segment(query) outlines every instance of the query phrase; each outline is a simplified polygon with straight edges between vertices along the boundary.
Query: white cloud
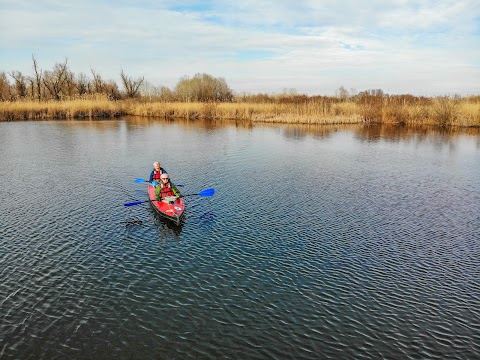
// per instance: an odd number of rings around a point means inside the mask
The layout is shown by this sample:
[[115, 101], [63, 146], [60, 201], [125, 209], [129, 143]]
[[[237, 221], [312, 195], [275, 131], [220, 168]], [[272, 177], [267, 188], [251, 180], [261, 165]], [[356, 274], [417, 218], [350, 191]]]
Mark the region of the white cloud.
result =
[[403, 92], [431, 94], [452, 92], [479, 93], [480, 87], [474, 79], [480, 78], [479, 5], [474, 1], [382, 1], [362, 2], [347, 0], [342, 2], [309, 0], [291, 1], [197, 1], [169, 2], [143, 1], [135, 3], [120, 1], [103, 2], [21, 1], [2, 0], [0, 4], [0, 32], [5, 35], [0, 36], [0, 71], [18, 70], [27, 74], [31, 73], [31, 54], [35, 54], [42, 69], [48, 69], [68, 56], [71, 71], [89, 73], [91, 67], [105, 78], [119, 82], [120, 67], [130, 76], [144, 76], [149, 82], [173, 87], [181, 76], [204, 72], [225, 78], [232, 88], [238, 91], [263, 92], [278, 92], [285, 88], [295, 88], [299, 91], [315, 94], [332, 94], [341, 85], [358, 89], [380, 88], [392, 93]]

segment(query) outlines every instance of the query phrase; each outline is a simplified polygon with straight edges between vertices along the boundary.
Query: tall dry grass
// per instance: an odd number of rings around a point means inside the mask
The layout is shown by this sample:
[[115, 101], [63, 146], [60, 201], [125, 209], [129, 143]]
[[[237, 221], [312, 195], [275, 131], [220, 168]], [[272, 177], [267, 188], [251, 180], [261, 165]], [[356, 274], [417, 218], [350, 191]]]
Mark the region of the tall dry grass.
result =
[[128, 115], [167, 118], [206, 119], [216, 119], [243, 120], [256, 122], [279, 123], [300, 123], [307, 124], [311, 123], [320, 124], [340, 124], [359, 123], [362, 121], [354, 103], [333, 104], [328, 110], [314, 102], [301, 104], [254, 103], [185, 103], [163, 102], [154, 102], [152, 103], [131, 103], [127, 108]]
[[125, 100], [113, 101], [101, 95], [62, 101], [39, 102], [35, 101], [0, 102], [0, 121], [92, 118], [108, 118], [125, 115], [170, 119], [181, 118], [192, 120], [199, 119], [222, 119], [269, 123], [310, 124], [339, 124], [372, 123], [424, 125], [475, 127], [480, 126], [480, 97], [459, 99], [444, 97], [429, 99], [421, 98], [368, 96], [347, 101], [332, 101], [332, 99], [319, 97], [311, 99], [307, 97], [293, 101], [257, 102], [208, 103], [194, 102], [189, 103], [175, 102], [149, 102], [138, 100]]
[[95, 96], [97, 97], [84, 98], [62, 101], [55, 101], [53, 100], [44, 102], [30, 101], [13, 101], [0, 102], [0, 121], [31, 120], [60, 119], [64, 119], [110, 117], [118, 116], [124, 114], [122, 103], [111, 101], [105, 96]]
[[462, 99], [444, 96], [431, 99], [422, 98], [420, 99], [414, 98], [406, 100], [401, 97], [385, 97], [374, 99], [359, 104], [359, 110], [364, 121], [386, 124], [430, 125], [446, 127], [448, 126], [476, 127], [480, 126], [480, 99], [475, 97]]

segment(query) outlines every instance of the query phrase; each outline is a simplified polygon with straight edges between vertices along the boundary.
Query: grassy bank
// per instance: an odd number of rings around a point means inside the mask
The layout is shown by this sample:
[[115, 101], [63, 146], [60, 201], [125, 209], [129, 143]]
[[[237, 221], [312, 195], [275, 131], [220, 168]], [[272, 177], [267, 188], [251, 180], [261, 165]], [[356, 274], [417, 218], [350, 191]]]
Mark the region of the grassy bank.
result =
[[44, 102], [28, 101], [0, 102], [0, 121], [37, 120], [55, 119], [110, 118], [125, 115], [171, 119], [180, 118], [191, 119], [215, 119], [238, 120], [256, 122], [300, 124], [340, 124], [373, 123], [475, 127], [480, 127], [480, 98], [476, 97], [457, 99], [446, 97], [416, 99], [410, 100], [399, 97], [370, 97], [342, 101], [329, 98], [306, 98], [300, 101], [251, 102], [207, 103], [193, 102], [189, 103], [133, 100], [124, 100], [112, 101], [102, 95], [94, 98]]
[[103, 97], [99, 97], [92, 99], [81, 99], [65, 101], [28, 101], [0, 102], [0, 121], [33, 120], [60, 119], [97, 118], [106, 118], [118, 116], [124, 114], [121, 104], [109, 100]]

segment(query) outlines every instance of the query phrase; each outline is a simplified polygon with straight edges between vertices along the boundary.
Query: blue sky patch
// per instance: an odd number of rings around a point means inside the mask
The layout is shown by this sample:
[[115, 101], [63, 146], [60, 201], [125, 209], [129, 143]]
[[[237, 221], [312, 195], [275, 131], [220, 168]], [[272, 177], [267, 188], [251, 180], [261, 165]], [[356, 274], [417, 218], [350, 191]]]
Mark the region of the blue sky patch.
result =
[[362, 45], [349, 44], [341, 42], [340, 45], [344, 48], [350, 50], [365, 50], [366, 48]]
[[174, 4], [168, 7], [169, 10], [177, 12], [191, 12], [195, 13], [200, 12], [204, 12], [212, 10], [212, 6], [208, 3], [202, 2], [201, 3], [181, 4], [176, 5]]

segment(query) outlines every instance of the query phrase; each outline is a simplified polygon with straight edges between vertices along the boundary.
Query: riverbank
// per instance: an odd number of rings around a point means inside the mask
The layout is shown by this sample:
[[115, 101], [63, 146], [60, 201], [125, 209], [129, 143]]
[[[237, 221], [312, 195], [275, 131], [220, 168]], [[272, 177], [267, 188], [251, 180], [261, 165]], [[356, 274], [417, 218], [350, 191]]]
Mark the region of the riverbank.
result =
[[122, 100], [112, 101], [105, 97], [92, 99], [79, 99], [59, 101], [11, 101], [0, 102], [0, 121], [14, 121], [60, 119], [88, 119], [111, 118], [125, 115], [171, 119], [179, 118], [190, 119], [220, 119], [270, 123], [309, 124], [348, 124], [371, 123], [473, 127], [480, 127], [480, 101], [478, 97], [458, 99], [446, 97], [435, 98], [420, 102], [408, 102], [390, 98], [372, 98], [359, 101], [333, 101], [329, 98], [314, 99], [301, 102], [269, 102], [265, 103], [245, 102], [212, 103], [147, 101], [141, 100]]

